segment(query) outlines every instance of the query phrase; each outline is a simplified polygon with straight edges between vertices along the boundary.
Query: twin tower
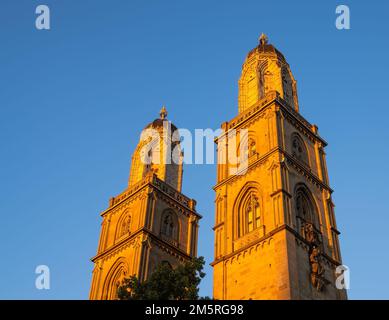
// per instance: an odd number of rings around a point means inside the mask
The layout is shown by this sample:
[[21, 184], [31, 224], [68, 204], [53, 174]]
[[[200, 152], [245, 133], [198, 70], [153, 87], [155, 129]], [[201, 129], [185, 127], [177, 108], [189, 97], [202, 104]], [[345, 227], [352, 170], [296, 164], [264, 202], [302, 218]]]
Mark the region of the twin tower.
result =
[[[222, 124], [223, 133], [216, 139], [218, 164], [215, 190], [215, 207], [213, 279], [213, 298], [218, 299], [347, 299], [346, 291], [337, 287], [337, 268], [341, 263], [338, 235], [326, 164], [324, 147], [328, 144], [318, 135], [318, 128], [300, 115], [296, 83], [285, 57], [262, 35], [259, 40], [259, 45], [249, 52], [243, 65], [239, 81], [238, 116]], [[117, 299], [117, 289], [124, 278], [135, 275], [141, 280], [146, 280], [160, 262], [166, 262], [174, 266], [196, 256], [200, 215], [196, 210], [196, 201], [182, 194], [182, 155], [177, 128], [167, 120], [166, 108], [161, 108], [160, 117], [144, 128], [154, 133], [146, 138], [142, 137], [133, 155], [130, 177], [127, 190], [110, 200], [109, 207], [101, 215], [103, 219], [97, 254], [92, 260], [94, 265], [90, 299]], [[231, 154], [243, 159], [240, 163], [225, 161]], [[232, 131], [237, 141], [229, 142]]]

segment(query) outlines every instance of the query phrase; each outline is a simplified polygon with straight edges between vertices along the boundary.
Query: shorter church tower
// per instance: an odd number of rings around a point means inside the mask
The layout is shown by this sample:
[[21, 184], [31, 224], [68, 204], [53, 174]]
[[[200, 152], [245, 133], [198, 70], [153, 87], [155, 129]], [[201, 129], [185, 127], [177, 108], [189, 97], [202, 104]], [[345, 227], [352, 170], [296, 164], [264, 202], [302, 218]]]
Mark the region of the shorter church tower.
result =
[[145, 127], [132, 158], [131, 172], [127, 189], [117, 196], [110, 199], [108, 208], [101, 213], [103, 220], [97, 254], [93, 259], [94, 267], [89, 299], [117, 299], [117, 290], [124, 278], [135, 275], [142, 281], [146, 280], [160, 262], [166, 262], [173, 266], [183, 262], [197, 255], [198, 222], [201, 217], [196, 211], [196, 201], [187, 197], [181, 193], [182, 181], [182, 153], [179, 140], [178, 129], [167, 120], [167, 110], [163, 107], [158, 118]]

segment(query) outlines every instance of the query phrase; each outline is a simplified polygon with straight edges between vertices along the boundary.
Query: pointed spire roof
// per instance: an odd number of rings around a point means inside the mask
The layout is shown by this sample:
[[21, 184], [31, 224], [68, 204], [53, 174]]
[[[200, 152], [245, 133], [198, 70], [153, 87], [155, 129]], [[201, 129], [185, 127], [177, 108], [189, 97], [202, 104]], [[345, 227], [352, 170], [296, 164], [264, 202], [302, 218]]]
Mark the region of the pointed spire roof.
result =
[[[159, 113], [160, 117], [156, 119], [152, 122], [147, 125], [144, 129], [150, 128], [157, 129], [162, 129], [165, 121], [168, 121], [167, 117], [168, 113], [165, 105], [163, 105]], [[178, 129], [177, 128], [175, 125], [170, 122], [172, 132], [173, 132]]]

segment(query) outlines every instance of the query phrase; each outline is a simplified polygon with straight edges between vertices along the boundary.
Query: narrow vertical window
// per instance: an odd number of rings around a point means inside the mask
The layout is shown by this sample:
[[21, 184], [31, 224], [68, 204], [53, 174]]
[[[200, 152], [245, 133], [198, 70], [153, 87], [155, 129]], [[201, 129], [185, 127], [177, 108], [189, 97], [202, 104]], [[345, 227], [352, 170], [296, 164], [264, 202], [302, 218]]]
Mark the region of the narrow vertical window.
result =
[[295, 132], [292, 136], [292, 156], [296, 158], [306, 164], [308, 164], [308, 156], [306, 147], [303, 141], [300, 136], [296, 133]]
[[176, 242], [178, 239], [178, 221], [176, 216], [174, 212], [168, 211], [166, 213], [165, 211], [161, 218], [161, 227], [160, 232], [162, 236], [163, 236], [165, 240], [172, 241]]
[[250, 157], [256, 154], [257, 152], [256, 147], [256, 143], [254, 139], [249, 139], [249, 151], [248, 156]]
[[253, 193], [251, 193], [247, 199], [246, 210], [247, 231], [245, 232], [250, 232], [259, 227], [261, 223], [260, 219], [260, 215], [259, 204], [257, 196]]

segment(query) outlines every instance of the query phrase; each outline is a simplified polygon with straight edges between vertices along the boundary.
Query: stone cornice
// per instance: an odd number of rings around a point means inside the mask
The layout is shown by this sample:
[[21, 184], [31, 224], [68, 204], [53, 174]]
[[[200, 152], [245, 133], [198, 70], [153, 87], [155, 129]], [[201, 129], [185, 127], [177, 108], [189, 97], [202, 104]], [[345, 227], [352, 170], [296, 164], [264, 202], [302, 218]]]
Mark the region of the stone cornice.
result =
[[161, 239], [157, 236], [149, 231], [148, 230], [149, 235], [159, 248], [170, 254], [174, 255], [183, 259], [191, 259], [191, 256], [189, 255], [184, 251], [176, 247], [167, 241]]
[[[258, 158], [258, 159], [249, 163], [247, 169], [239, 171], [241, 172], [245, 171], [248, 172], [255, 168], [256, 167], [266, 162], [272, 155], [278, 153], [276, 152], [280, 150], [281, 149], [277, 147], [272, 149], [263, 155], [259, 157]], [[231, 182], [240, 178], [244, 177], [244, 174], [239, 175], [239, 172], [235, 173], [237, 174], [231, 175], [225, 179], [217, 183], [213, 188], [216, 192], [216, 189], [225, 184]]]
[[270, 92], [267, 96], [260, 100], [255, 104], [244, 112], [239, 114], [228, 122], [223, 123], [222, 127], [225, 131], [219, 137], [215, 138], [215, 142], [217, 143], [219, 139], [223, 137], [227, 134], [229, 130], [236, 129], [242, 126], [256, 116], [264, 112], [270, 106], [275, 102], [276, 102], [283, 114], [287, 119], [295, 124], [296, 128], [303, 132], [305, 135], [309, 135], [309, 139], [316, 139], [320, 141], [323, 147], [327, 146], [327, 142], [316, 133], [313, 129], [314, 126], [309, 122], [298, 112], [291, 107], [285, 100], [281, 98], [278, 92], [274, 91], [275, 92]]
[[301, 162], [296, 159], [285, 151], [281, 150], [282, 153], [286, 159], [288, 164], [294, 167], [295, 170], [299, 173], [306, 177], [310, 182], [314, 184], [321, 189], [325, 189], [330, 193], [334, 192], [333, 191], [326, 183], [321, 180], [314, 174], [312, 172], [307, 166], [301, 164]]
[[287, 105], [286, 101], [280, 98], [277, 98], [277, 102], [278, 102], [281, 108], [280, 109], [284, 117], [289, 121], [300, 131], [305, 135], [309, 137], [312, 141], [318, 140], [323, 146], [323, 147], [327, 146], [327, 142], [316, 133], [313, 130], [313, 125], [308, 122], [302, 115]]
[[155, 176], [155, 179], [151, 185], [152, 188], [162, 194], [169, 199], [175, 203], [180, 207], [181, 207], [181, 211], [185, 212], [189, 212], [194, 215], [199, 219], [203, 218], [198, 212], [197, 214], [195, 207], [196, 201], [187, 197], [170, 186]]
[[138, 236], [142, 234], [143, 229], [138, 229], [138, 230], [132, 233], [118, 242], [103, 251], [99, 253], [90, 260], [94, 262], [97, 260], [108, 256], [116, 251], [121, 249], [135, 242]]
[[251, 243], [241, 247], [238, 249], [216, 260], [209, 264], [213, 266], [220, 262], [225, 261], [240, 253], [241, 253], [247, 250], [251, 247], [266, 240], [274, 235], [279, 232], [286, 229], [289, 226], [285, 225], [280, 226], [275, 229], [274, 229], [268, 233], [252, 242]]
[[[248, 165], [246, 172], [248, 172], [252, 170], [258, 166], [264, 163], [271, 158], [272, 155], [278, 153], [284, 156], [287, 160], [290, 165], [299, 173], [303, 175], [310, 181], [314, 184], [321, 189], [325, 189], [332, 194], [333, 191], [327, 184], [322, 181], [308, 168], [286, 152], [286, 151], [279, 147], [275, 147], [259, 158]], [[216, 191], [220, 187], [225, 184], [234, 182], [236, 180], [241, 178], [245, 176], [244, 174], [240, 175], [238, 171], [237, 174], [232, 175], [221, 181], [216, 184], [212, 189]]]
[[[227, 261], [231, 258], [240, 254], [248, 250], [252, 247], [260, 243], [265, 241], [273, 236], [278, 233], [284, 230], [291, 232], [299, 241], [303, 243], [307, 246], [309, 246], [308, 241], [301, 235], [291, 227], [285, 224], [280, 226], [266, 234], [263, 237], [259, 238], [251, 243], [236, 250], [210, 263], [212, 267], [221, 262]], [[338, 261], [337, 261], [323, 252], [322, 255], [328, 262], [336, 266], [342, 264]]]
[[216, 144], [218, 140], [227, 134], [229, 130], [234, 129], [243, 125], [254, 117], [260, 114], [266, 110], [276, 99], [278, 92], [273, 92], [264, 98], [260, 100], [255, 104], [244, 112], [238, 115], [229, 121], [223, 123], [222, 128], [224, 131], [219, 137], [215, 138]]
[[288, 198], [292, 198], [292, 196], [288, 191], [283, 188], [281, 188], [277, 190], [270, 194], [270, 197], [273, 197], [281, 193], [281, 194], [285, 194]]
[[130, 245], [136, 242], [136, 240], [139, 236], [143, 234], [150, 237], [159, 247], [164, 249], [164, 251], [177, 255], [185, 259], [191, 258], [187, 253], [180, 249], [176, 247], [167, 241], [161, 239], [156, 235], [149, 230], [145, 228], [141, 228], [127, 237], [116, 243], [91, 259], [91, 261], [95, 263], [98, 259], [107, 258], [112, 255]]
[[143, 190], [147, 189], [148, 187], [158, 191], [158, 192], [162, 193], [172, 201], [173, 201], [180, 207], [185, 211], [188, 211], [199, 218], [201, 220], [202, 216], [196, 212], [195, 205], [196, 205], [196, 201], [187, 197], [183, 194], [173, 188], [153, 174], [146, 177], [138, 183], [131, 187], [130, 187], [123, 192], [117, 196], [111, 199], [110, 203], [110, 207], [105, 210], [100, 214], [103, 216], [123, 203], [128, 200], [139, 194]]
[[214, 225], [215, 226], [211, 229], [214, 230], [215, 230], [220, 227], [224, 225], [224, 221], [220, 222], [218, 224]]
[[342, 234], [339, 232], [341, 231], [339, 231], [334, 227], [331, 226], [331, 230], [337, 234], [338, 235]]
[[99, 215], [103, 216], [106, 215], [108, 212], [116, 208], [121, 204], [127, 200], [133, 197], [137, 194], [142, 190], [146, 189], [146, 188], [149, 184], [149, 179], [146, 178], [141, 181], [133, 186], [127, 189], [123, 192], [121, 193], [117, 196], [110, 199], [110, 206]]

